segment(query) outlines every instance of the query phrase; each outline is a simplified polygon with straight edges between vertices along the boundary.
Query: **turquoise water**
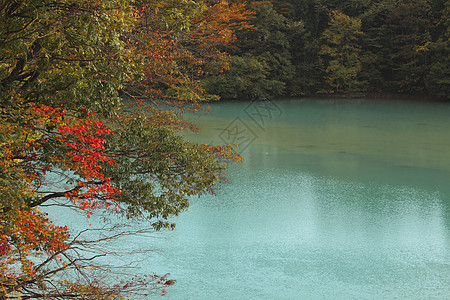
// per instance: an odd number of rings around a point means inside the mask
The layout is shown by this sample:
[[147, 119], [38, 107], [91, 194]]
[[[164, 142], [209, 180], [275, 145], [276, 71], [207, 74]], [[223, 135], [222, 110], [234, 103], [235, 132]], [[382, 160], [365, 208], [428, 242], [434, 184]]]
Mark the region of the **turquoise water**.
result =
[[189, 137], [203, 142], [218, 143], [236, 142], [244, 161], [229, 168], [230, 185], [221, 185], [218, 195], [192, 199], [190, 209], [178, 218], [176, 231], [158, 233], [153, 236], [129, 239], [125, 246], [155, 250], [139, 259], [137, 273], [168, 273], [178, 282], [168, 289], [165, 297], [171, 299], [450, 299], [450, 104], [418, 102], [338, 100], [279, 100], [274, 103], [229, 102], [213, 104], [210, 114], [190, 117], [201, 127], [199, 133]]
[[[200, 125], [199, 140], [215, 143], [242, 142], [246, 148], [240, 147], [245, 162], [231, 167], [231, 185], [222, 186], [218, 196], [193, 199], [190, 210], [179, 218], [176, 231], [165, 233], [165, 239], [156, 241], [154, 245], [161, 251], [149, 260], [148, 270], [167, 271], [178, 283], [168, 290], [167, 298], [174, 299], [449, 299], [450, 295], [450, 104], [394, 101], [281, 100], [267, 106], [245, 102], [220, 103], [212, 106], [210, 115], [192, 118]], [[252, 115], [257, 110], [262, 117]]]

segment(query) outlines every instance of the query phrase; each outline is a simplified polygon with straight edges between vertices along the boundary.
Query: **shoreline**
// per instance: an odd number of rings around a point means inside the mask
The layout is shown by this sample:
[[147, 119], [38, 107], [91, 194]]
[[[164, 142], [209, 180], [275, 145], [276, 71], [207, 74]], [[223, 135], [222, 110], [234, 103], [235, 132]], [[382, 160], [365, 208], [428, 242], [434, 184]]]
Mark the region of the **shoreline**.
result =
[[[314, 95], [292, 96], [281, 96], [275, 97], [268, 99], [253, 100], [249, 99], [220, 99], [216, 102], [228, 102], [251, 101], [262, 101], [278, 99], [350, 99], [377, 100], [398, 100], [416, 102], [416, 101], [435, 102], [445, 103], [450, 102], [450, 98], [446, 98], [434, 96], [424, 95], [397, 94], [393, 93], [369, 93], [365, 94], [361, 93], [351, 93], [347, 94], [326, 94]], [[208, 101], [208, 103], [213, 103], [217, 101]]]
[[446, 102], [450, 100], [445, 98], [435, 96], [425, 95], [400, 94], [390, 93], [368, 93], [361, 95], [357, 96], [357, 97], [361, 96], [361, 98], [371, 100], [369, 99], [388, 100], [397, 100], [416, 101], [420, 101], [441, 102]]

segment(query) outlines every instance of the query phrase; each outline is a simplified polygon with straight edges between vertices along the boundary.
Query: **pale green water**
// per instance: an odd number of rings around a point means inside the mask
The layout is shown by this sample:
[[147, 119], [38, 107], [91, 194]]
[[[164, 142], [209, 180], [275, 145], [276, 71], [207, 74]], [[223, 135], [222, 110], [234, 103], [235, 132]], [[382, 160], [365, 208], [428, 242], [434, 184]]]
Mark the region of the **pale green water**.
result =
[[[244, 162], [231, 168], [232, 185], [223, 187], [218, 196], [194, 199], [190, 211], [180, 216], [176, 231], [166, 233], [167, 238], [154, 243], [163, 253], [150, 258], [148, 270], [168, 271], [178, 283], [168, 290], [168, 298], [173, 299], [450, 299], [450, 105], [437, 103], [378, 101], [285, 101], [276, 102], [279, 110], [272, 110], [272, 116], [265, 117], [263, 126], [258, 126], [245, 112], [248, 102], [221, 103], [213, 105], [211, 114], [195, 120], [201, 127], [199, 140], [211, 142], [231, 141], [223, 128], [245, 130], [237, 141], [249, 142], [250, 130], [258, 137], [243, 151]], [[235, 117], [241, 117], [236, 126], [227, 127]], [[251, 105], [247, 112], [255, 111]]]
[[260, 126], [246, 114], [256, 108], [248, 102], [217, 103], [213, 105], [210, 115], [194, 118], [201, 128], [196, 140], [215, 143], [232, 142], [233, 129], [240, 133], [234, 141], [249, 145], [242, 153], [245, 162], [232, 166], [230, 171], [231, 185], [223, 185], [217, 197], [193, 198], [190, 209], [178, 219], [176, 231], [159, 233], [157, 238], [136, 238], [129, 241], [134, 247], [159, 250], [146, 258], [138, 272], [170, 273], [178, 283], [167, 290], [166, 298], [173, 299], [450, 299], [450, 104], [388, 101], [335, 101], [320, 100], [306, 101], [280, 100]]

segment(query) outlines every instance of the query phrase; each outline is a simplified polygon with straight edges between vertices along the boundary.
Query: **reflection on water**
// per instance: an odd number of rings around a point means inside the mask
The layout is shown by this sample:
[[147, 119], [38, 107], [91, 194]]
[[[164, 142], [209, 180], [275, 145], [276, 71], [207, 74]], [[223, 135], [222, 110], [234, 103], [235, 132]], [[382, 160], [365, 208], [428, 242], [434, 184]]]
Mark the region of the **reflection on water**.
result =
[[437, 191], [429, 191], [411, 188], [375, 184], [371, 185], [331, 178], [318, 177], [300, 172], [273, 169], [248, 173], [238, 170], [233, 177], [236, 183], [224, 189], [219, 197], [195, 200], [190, 212], [180, 217], [178, 229], [172, 233], [162, 249], [165, 254], [161, 263], [166, 265], [179, 282], [169, 296], [174, 299], [195, 298], [245, 299], [250, 298], [284, 299], [313, 298], [427, 298], [446, 298], [450, 291], [447, 285], [450, 276], [449, 261], [449, 233], [445, 218], [444, 196]]

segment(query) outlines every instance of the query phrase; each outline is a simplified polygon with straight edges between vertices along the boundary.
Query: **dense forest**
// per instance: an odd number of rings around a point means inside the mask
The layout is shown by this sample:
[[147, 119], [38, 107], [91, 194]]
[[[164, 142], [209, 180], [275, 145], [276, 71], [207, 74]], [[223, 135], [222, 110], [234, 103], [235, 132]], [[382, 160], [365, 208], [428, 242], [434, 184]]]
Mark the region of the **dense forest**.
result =
[[238, 31], [235, 44], [227, 46], [229, 70], [222, 74], [211, 73], [203, 83], [209, 92], [217, 94], [226, 99], [261, 99], [283, 95], [294, 96], [329, 94], [349, 95], [384, 94], [423, 95], [448, 98], [450, 94], [450, 81], [449, 42], [450, 2], [445, 0], [348, 0], [344, 1], [326, 0], [275, 0], [273, 1], [245, 1], [248, 9], [255, 12], [254, 17], [250, 22], [254, 27]]

